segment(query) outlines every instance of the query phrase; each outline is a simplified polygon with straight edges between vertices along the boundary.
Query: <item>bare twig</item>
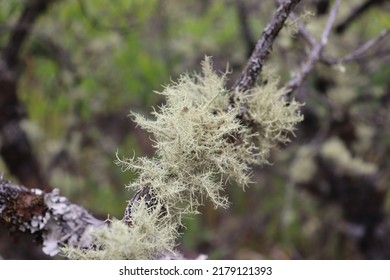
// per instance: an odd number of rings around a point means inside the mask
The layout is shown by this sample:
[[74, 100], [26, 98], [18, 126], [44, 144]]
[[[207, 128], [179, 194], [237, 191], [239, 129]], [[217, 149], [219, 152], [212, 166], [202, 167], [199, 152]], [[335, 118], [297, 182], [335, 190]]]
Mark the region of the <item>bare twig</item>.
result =
[[350, 53], [340, 58], [334, 59], [336, 58], [331, 58], [323, 56], [322, 55], [321, 61], [325, 63], [330, 65], [335, 64], [339, 64], [348, 63], [356, 60], [363, 56], [367, 51], [379, 43], [390, 34], [390, 29], [385, 29], [376, 37], [371, 39]]
[[[313, 47], [317, 44], [316, 40], [310, 33], [302, 23], [298, 20], [298, 16], [293, 12], [291, 12], [289, 16], [292, 21], [297, 21], [297, 28], [298, 26], [298, 29], [299, 33], [306, 42], [312, 47]], [[284, 0], [276, 0], [276, 3], [280, 5], [283, 1]]]
[[273, 42], [279, 33], [291, 11], [301, 0], [287, 0], [282, 3], [274, 14], [264, 30], [261, 37], [258, 41], [255, 48], [244, 69], [240, 77], [237, 81], [233, 88], [230, 100], [231, 106], [234, 106], [236, 98], [240, 92], [245, 92], [253, 87], [266, 61], [272, 49]]
[[[330, 66], [331, 65], [348, 63], [356, 60], [360, 58], [370, 49], [381, 42], [389, 35], [390, 29], [383, 29], [377, 37], [371, 39], [350, 53], [342, 57], [338, 58], [334, 58], [326, 56], [321, 52], [320, 62]], [[317, 43], [317, 41], [302, 23], [298, 22], [297, 26], [299, 33], [306, 42], [313, 48]], [[293, 12], [289, 15], [292, 20], [296, 20], [297, 16]]]
[[249, 24], [248, 20], [248, 16], [246, 10], [246, 8], [244, 2], [240, 1], [236, 1], [236, 5], [238, 17], [243, 38], [246, 44], [247, 52], [248, 56], [250, 56], [252, 52], [255, 47], [256, 43], [252, 35]]
[[336, 17], [341, 1], [342, 0], [336, 0], [328, 18], [327, 22], [321, 37], [320, 41], [314, 46], [307, 59], [302, 66], [300, 70], [293, 79], [289, 81], [286, 87], [287, 91], [286, 94], [290, 94], [299, 87], [310, 72], [313, 68], [315, 64], [321, 57], [321, 53], [325, 45], [327, 44], [329, 35]]
[[[299, 22], [297, 23], [298, 31], [299, 33], [306, 42], [312, 47], [313, 47], [317, 44], [317, 40], [315, 39], [301, 22]], [[292, 20], [296, 20], [297, 18], [298, 17], [294, 14], [296, 13], [292, 13], [291, 12], [290, 17]]]
[[344, 32], [348, 27], [353, 22], [360, 16], [369, 10], [369, 8], [374, 7], [372, 6], [378, 5], [385, 2], [384, 0], [366, 0], [366, 1], [362, 3], [358, 6], [354, 8], [351, 12], [341, 23], [337, 25], [335, 29], [336, 33], [340, 34]]

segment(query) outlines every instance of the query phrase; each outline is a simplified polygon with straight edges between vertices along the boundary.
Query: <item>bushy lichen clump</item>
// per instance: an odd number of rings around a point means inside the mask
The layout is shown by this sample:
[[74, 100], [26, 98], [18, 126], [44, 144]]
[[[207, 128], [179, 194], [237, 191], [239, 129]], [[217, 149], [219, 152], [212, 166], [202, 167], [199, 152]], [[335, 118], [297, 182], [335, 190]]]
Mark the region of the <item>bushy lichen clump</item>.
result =
[[[234, 108], [229, 110], [229, 93], [225, 86], [225, 75], [219, 76], [212, 69], [211, 61], [207, 57], [203, 63], [203, 75], [182, 75], [178, 82], [165, 88], [161, 94], [166, 97], [166, 104], [153, 112], [154, 119], [150, 120], [137, 113], [132, 114], [136, 123], [153, 135], [156, 156], [152, 158], [117, 159], [124, 170], [131, 170], [138, 173], [138, 178], [129, 184], [129, 188], [136, 190], [148, 187], [155, 196], [158, 202], [157, 208], [146, 210], [137, 206], [131, 209], [131, 226], [126, 230], [111, 234], [116, 228], [107, 229], [110, 235], [98, 235], [100, 249], [95, 252], [94, 258], [112, 258], [106, 252], [101, 252], [115, 244], [117, 258], [157, 258], [159, 252], [172, 250], [177, 233], [176, 229], [181, 223], [181, 216], [197, 212], [197, 208], [206, 196], [217, 206], [227, 207], [228, 201], [222, 192], [226, 182], [233, 181], [244, 187], [250, 182], [250, 164], [266, 164], [269, 150], [278, 143], [288, 141], [288, 134], [292, 132], [296, 123], [303, 119], [299, 112], [299, 105], [294, 101], [287, 104], [281, 97], [284, 91], [277, 89], [277, 79], [270, 79], [265, 86], [253, 88]], [[237, 115], [244, 106], [254, 121], [250, 128], [242, 124]], [[145, 244], [145, 253], [139, 255], [133, 252], [142, 251]], [[158, 209], [164, 206], [164, 216]], [[145, 226], [140, 227], [139, 218]], [[129, 240], [137, 240], [137, 245]], [[118, 244], [119, 238], [123, 244]], [[156, 248], [150, 251], [150, 246]], [[153, 229], [146, 225], [153, 225]]]

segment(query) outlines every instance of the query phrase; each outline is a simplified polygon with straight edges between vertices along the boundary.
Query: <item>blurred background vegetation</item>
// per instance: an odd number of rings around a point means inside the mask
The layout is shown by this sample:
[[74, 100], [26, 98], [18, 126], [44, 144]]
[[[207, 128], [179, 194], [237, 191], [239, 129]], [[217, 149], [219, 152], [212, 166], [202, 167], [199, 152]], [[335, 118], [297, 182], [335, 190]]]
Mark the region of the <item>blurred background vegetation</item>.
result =
[[[147, 114], [164, 101], [155, 91], [159, 91], [182, 73], [198, 71], [205, 55], [212, 56], [215, 68], [220, 71], [230, 68], [229, 82], [233, 83], [243, 68], [250, 53], [276, 6], [274, 1], [236, 0], [147, 0], [93, 0], [64, 0], [54, 2], [35, 24], [21, 52], [18, 68], [18, 95], [28, 115], [20, 123], [28, 137], [45, 178], [64, 195], [103, 218], [110, 217], [122, 218], [127, 201], [132, 195], [124, 186], [135, 177], [114, 164], [116, 151], [121, 156], [153, 156], [152, 144], [148, 134], [136, 127], [128, 116], [130, 110]], [[178, 249], [188, 257], [206, 254], [212, 259], [338, 259], [389, 258], [390, 252], [370, 254], [364, 248], [369, 230], [374, 230], [374, 235], [388, 232], [390, 200], [386, 193], [389, 187], [390, 138], [390, 45], [386, 40], [358, 60], [344, 65], [317, 65], [306, 82], [296, 93], [296, 98], [304, 104], [305, 120], [298, 129], [292, 143], [275, 150], [270, 157], [270, 165], [254, 168], [252, 186], [243, 192], [241, 186], [228, 186], [226, 191], [231, 203], [230, 209], [214, 209], [206, 200], [200, 215], [186, 218], [186, 226]], [[327, 56], [339, 57], [349, 53], [390, 26], [389, 5], [386, 1], [371, 1], [377, 3], [360, 15], [342, 32], [333, 32], [325, 49]], [[292, 23], [283, 29], [274, 46], [268, 66], [280, 76], [282, 86], [306, 57], [309, 46], [298, 36]], [[351, 159], [363, 164], [363, 169], [374, 168], [370, 174], [348, 172], [333, 161], [317, 161], [324, 142], [340, 138]], [[0, 0], [0, 48], [4, 47], [15, 23], [28, 0]], [[296, 12], [312, 11], [315, 15], [305, 20], [308, 30], [317, 37], [321, 33], [332, 1], [302, 1]], [[344, 1], [336, 23], [341, 23], [361, 1]], [[4, 176], [17, 182], [4, 163], [0, 161], [0, 169]], [[374, 199], [359, 189], [374, 189]], [[390, 244], [386, 236], [374, 248]], [[315, 165], [317, 171], [309, 171]], [[374, 228], [367, 229], [373, 222]]]

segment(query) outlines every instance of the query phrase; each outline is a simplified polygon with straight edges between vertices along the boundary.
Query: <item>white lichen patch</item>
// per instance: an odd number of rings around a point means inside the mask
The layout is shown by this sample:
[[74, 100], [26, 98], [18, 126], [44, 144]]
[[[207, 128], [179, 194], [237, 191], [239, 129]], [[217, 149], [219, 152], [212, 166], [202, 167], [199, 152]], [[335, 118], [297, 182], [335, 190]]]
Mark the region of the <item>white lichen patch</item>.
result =
[[43, 251], [47, 254], [52, 256], [58, 254], [60, 244], [66, 244], [69, 246], [83, 248], [89, 248], [92, 244], [92, 239], [89, 235], [89, 230], [90, 226], [97, 227], [103, 226], [104, 222], [96, 219], [83, 208], [77, 205], [70, 203], [67, 198], [60, 196], [58, 188], [53, 190], [53, 191], [45, 195], [44, 199], [45, 203], [48, 208], [48, 214], [50, 218], [44, 226], [45, 231], [43, 245]]

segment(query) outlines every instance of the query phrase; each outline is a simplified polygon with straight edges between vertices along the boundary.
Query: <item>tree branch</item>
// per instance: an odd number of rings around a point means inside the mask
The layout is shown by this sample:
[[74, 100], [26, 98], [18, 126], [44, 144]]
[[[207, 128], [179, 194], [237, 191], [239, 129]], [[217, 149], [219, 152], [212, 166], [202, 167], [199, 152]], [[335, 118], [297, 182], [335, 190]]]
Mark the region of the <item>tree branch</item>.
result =
[[8, 43], [4, 49], [2, 57], [6, 65], [9, 70], [13, 70], [17, 63], [20, 50], [28, 35], [36, 19], [47, 10], [48, 6], [56, 0], [29, 0], [26, 4], [25, 8], [18, 21], [15, 28], [11, 34]]
[[337, 25], [335, 29], [336, 33], [341, 34], [349, 27], [352, 22], [353, 22], [360, 16], [366, 12], [372, 7], [376, 5], [379, 5], [385, 2], [384, 0], [366, 0], [366, 1], [362, 3], [358, 6], [354, 8], [351, 12], [341, 23]]
[[287, 83], [286, 88], [287, 90], [286, 95], [289, 95], [301, 85], [303, 81], [307, 76], [313, 68], [315, 64], [321, 57], [321, 53], [325, 45], [327, 44], [329, 35], [336, 17], [341, 1], [342, 0], [336, 0], [328, 18], [328, 19], [320, 40], [312, 49], [307, 59], [302, 66], [299, 72], [295, 76], [294, 78]]
[[379, 35], [376, 37], [371, 39], [350, 53], [342, 57], [338, 58], [331, 58], [322, 56], [321, 61], [329, 65], [348, 63], [352, 61], [356, 60], [363, 56], [367, 51], [379, 43], [390, 34], [390, 29], [386, 29], [381, 31]]
[[20, 50], [25, 42], [36, 19], [46, 11], [49, 5], [56, 0], [28, 0], [15, 26], [12, 30], [8, 40], [1, 55], [0, 64], [0, 134], [2, 138], [0, 153], [4, 160], [10, 172], [18, 178], [25, 186], [30, 187], [41, 185], [48, 185], [40, 170], [37, 160], [33, 154], [31, 146], [26, 134], [20, 127], [19, 122], [26, 114], [24, 108], [20, 102], [17, 95], [17, 77], [15, 73], [15, 69], [18, 63]]
[[282, 3], [274, 14], [264, 30], [261, 37], [258, 41], [255, 48], [244, 69], [240, 77], [237, 81], [233, 88], [230, 100], [231, 106], [234, 106], [235, 100], [240, 92], [245, 92], [253, 87], [272, 49], [273, 43], [279, 33], [291, 11], [301, 0], [287, 0]]
[[48, 192], [37, 189], [29, 189], [19, 185], [14, 185], [9, 181], [0, 178], [0, 223], [6, 226], [10, 232], [22, 232], [33, 235], [37, 241], [43, 244], [43, 252], [48, 255], [53, 256], [58, 254], [60, 245], [76, 246], [83, 248], [88, 248], [92, 246], [93, 239], [88, 229], [104, 226], [104, 222], [94, 217], [86, 210], [80, 206], [71, 203], [66, 197], [60, 196], [58, 188]]
[[250, 56], [252, 52], [256, 45], [256, 43], [253, 37], [251, 32], [250, 27], [248, 20], [248, 17], [245, 5], [246, 4], [241, 1], [236, 1], [236, 5], [237, 13], [240, 25], [241, 32], [244, 40], [246, 44], [245, 43], [247, 50], [247, 55]]

